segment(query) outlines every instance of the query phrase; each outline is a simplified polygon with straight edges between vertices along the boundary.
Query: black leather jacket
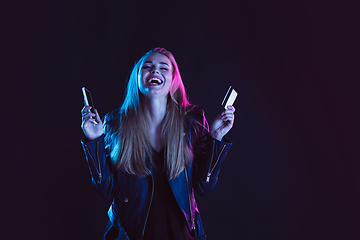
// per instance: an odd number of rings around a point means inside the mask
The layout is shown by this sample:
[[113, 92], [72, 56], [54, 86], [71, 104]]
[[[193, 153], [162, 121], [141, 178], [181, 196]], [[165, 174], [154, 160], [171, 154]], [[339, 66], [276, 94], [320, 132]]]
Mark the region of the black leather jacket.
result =
[[[109, 155], [105, 149], [104, 139], [104, 135], [94, 141], [88, 142], [83, 138], [82, 143], [90, 170], [93, 182], [100, 194], [106, 198], [114, 200], [108, 212], [109, 218], [113, 225], [118, 228], [123, 237], [119, 239], [140, 238], [143, 236], [152, 199], [153, 190], [154, 189], [152, 175], [144, 177], [139, 177], [135, 175], [131, 175], [121, 170], [115, 170], [111, 163]], [[203, 196], [208, 194], [215, 186], [220, 168], [224, 160], [225, 156], [231, 145], [229, 142], [222, 140], [221, 142], [211, 137], [208, 132], [208, 126], [204, 114], [202, 110], [194, 107], [186, 115], [187, 131], [184, 136], [189, 138], [194, 154], [192, 165], [188, 167], [174, 179], [169, 180], [170, 185], [178, 204], [182, 211], [187, 222], [189, 229], [195, 230], [196, 239], [206, 239], [195, 200], [194, 194], [194, 190]], [[104, 119], [105, 133], [106, 134], [107, 124], [113, 124], [119, 121], [119, 109], [107, 114]], [[152, 172], [152, 168], [149, 163], [149, 168]]]

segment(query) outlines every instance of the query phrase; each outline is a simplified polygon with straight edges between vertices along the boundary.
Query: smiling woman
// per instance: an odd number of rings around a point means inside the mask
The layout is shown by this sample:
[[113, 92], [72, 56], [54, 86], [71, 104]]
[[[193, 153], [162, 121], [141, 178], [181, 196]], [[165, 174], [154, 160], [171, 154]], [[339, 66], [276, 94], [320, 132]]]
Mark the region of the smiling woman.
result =
[[231, 105], [215, 119], [209, 132], [207, 122], [202, 110], [189, 103], [176, 61], [171, 53], [162, 48], [155, 48], [147, 53], [135, 64], [129, 79], [124, 102], [120, 108], [107, 114], [102, 122], [97, 111], [93, 113], [89, 111], [91, 107], [86, 105], [82, 111], [82, 126], [85, 136], [82, 142], [86, 157], [94, 183], [100, 194], [113, 201], [108, 213], [110, 219], [103, 239], [206, 239], [195, 200], [194, 191], [202, 195], [208, 194], [216, 184], [219, 171], [231, 143], [222, 138], [233, 126], [235, 110]]
[[172, 82], [173, 72], [173, 68], [169, 58], [162, 54], [158, 53], [153, 53], [144, 58], [145, 61], [140, 71], [139, 86], [140, 92], [145, 96], [150, 97], [163, 97], [169, 94], [170, 88]]

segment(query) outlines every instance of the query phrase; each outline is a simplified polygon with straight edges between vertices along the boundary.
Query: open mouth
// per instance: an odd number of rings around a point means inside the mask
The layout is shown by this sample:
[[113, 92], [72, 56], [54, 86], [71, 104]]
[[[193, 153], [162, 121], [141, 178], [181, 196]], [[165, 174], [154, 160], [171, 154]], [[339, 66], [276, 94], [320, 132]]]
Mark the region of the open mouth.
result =
[[160, 79], [156, 78], [151, 78], [147, 81], [150, 85], [157, 86], [155, 85], [160, 85], [164, 82]]

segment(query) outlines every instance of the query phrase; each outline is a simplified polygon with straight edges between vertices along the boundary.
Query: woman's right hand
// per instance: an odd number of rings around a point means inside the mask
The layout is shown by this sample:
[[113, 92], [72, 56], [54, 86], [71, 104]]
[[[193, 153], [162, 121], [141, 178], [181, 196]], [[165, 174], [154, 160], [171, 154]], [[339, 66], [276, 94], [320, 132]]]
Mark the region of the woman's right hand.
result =
[[89, 106], [83, 106], [85, 107], [81, 110], [82, 118], [82, 122], [81, 127], [87, 139], [90, 141], [94, 140], [99, 137], [103, 134], [103, 125], [101, 121], [100, 117], [96, 109], [94, 109], [95, 113], [95, 114], [89, 110], [93, 107]]

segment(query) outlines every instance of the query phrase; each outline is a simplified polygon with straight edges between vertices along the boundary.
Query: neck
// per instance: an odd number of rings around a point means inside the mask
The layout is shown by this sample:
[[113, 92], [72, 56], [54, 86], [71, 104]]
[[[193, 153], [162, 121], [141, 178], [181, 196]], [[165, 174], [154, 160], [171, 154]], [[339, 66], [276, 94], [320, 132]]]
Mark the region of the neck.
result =
[[167, 98], [145, 98], [144, 105], [143, 104], [146, 116], [147, 115], [148, 120], [149, 120], [151, 125], [155, 124], [155, 126], [159, 125], [163, 119], [165, 115], [166, 112]]

